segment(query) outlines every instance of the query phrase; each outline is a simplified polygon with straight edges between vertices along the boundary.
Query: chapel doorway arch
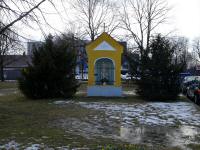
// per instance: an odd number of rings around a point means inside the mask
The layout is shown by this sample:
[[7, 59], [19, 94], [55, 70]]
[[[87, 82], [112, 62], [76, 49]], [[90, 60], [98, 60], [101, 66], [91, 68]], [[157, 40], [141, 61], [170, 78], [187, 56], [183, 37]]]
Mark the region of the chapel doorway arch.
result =
[[98, 85], [114, 85], [115, 73], [114, 75], [115, 71], [114, 64], [112, 59], [106, 58], [100, 58], [96, 60], [95, 65], [95, 84]]

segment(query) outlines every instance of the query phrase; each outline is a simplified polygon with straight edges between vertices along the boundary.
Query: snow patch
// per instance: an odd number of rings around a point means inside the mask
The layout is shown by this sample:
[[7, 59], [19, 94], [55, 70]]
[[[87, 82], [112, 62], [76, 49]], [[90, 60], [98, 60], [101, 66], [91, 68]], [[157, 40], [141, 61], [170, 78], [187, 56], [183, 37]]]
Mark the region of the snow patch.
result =
[[31, 146], [26, 148], [25, 150], [39, 150], [40, 148], [40, 144], [35, 144], [31, 145]]
[[1, 146], [0, 144], [0, 149], [11, 150], [19, 150], [19, 147], [20, 145], [14, 141], [10, 141], [10, 142], [6, 144]]
[[193, 104], [188, 102], [183, 102], [167, 103], [161, 102], [139, 103], [135, 103], [129, 104], [121, 103], [99, 102], [79, 102], [80, 105], [87, 108], [105, 111], [106, 114], [111, 118], [120, 118], [121, 121], [122, 119], [122, 124], [124, 125], [132, 123], [133, 124], [156, 125], [175, 125], [179, 124], [186, 125], [193, 125], [197, 126], [200, 125], [200, 112], [198, 108]]
[[73, 103], [75, 102], [71, 100], [65, 100], [67, 101], [61, 100], [57, 101], [54, 101], [53, 104], [58, 105], [63, 105]]
[[[0, 144], [0, 150], [2, 149], [3, 150], [21, 150], [22, 148], [19, 146], [22, 144], [19, 144], [14, 141], [10, 141], [10, 142], [6, 144], [1, 146]], [[42, 150], [40, 149], [49, 150], [55, 150], [53, 149], [55, 148], [51, 148], [43, 144], [33, 144], [29, 146], [26, 146], [28, 147], [22, 149], [26, 150]], [[61, 147], [56, 147], [55, 149], [58, 150], [69, 150], [69, 147], [67, 146], [63, 146]], [[75, 148], [74, 150], [76, 150]]]

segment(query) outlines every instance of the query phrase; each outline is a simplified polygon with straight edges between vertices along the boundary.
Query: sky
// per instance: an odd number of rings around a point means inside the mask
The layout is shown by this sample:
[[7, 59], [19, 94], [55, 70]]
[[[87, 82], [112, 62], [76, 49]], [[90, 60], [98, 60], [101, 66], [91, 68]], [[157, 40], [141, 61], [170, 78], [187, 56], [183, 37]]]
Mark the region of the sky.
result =
[[[169, 34], [174, 35], [183, 36], [188, 38], [191, 40], [197, 37], [200, 37], [200, 0], [166, 0], [171, 8], [172, 8], [169, 14], [169, 18], [167, 23], [164, 25], [160, 26], [160, 28], [156, 31], [163, 33], [171, 33]], [[66, 29], [66, 24], [68, 24], [68, 22], [66, 22], [74, 19], [70, 16], [72, 15], [67, 15], [67, 20], [64, 19], [55, 14], [53, 15], [48, 15], [47, 19], [50, 25], [59, 31], [65, 31]], [[22, 34], [30, 39], [35, 40], [42, 40], [43, 38], [42, 34], [38, 27], [37, 27], [33, 30], [29, 28], [28, 29], [23, 27], [23, 25], [19, 27], [20, 31]], [[53, 33], [53, 29], [48, 29], [44, 32], [49, 32]], [[46, 9], [47, 5], [43, 4], [43, 6], [42, 7]], [[69, 6], [65, 5], [68, 9], [66, 10], [70, 10]], [[69, 12], [65, 12], [69, 14], [71, 13]], [[60, 11], [64, 13], [62, 10]], [[47, 8], [50, 9], [52, 8]]]
[[171, 17], [172, 25], [176, 30], [177, 33], [183, 36], [185, 36], [191, 39], [192, 39], [199, 36], [200, 38], [200, 0], [168, 0], [170, 5], [172, 6], [172, 19]]

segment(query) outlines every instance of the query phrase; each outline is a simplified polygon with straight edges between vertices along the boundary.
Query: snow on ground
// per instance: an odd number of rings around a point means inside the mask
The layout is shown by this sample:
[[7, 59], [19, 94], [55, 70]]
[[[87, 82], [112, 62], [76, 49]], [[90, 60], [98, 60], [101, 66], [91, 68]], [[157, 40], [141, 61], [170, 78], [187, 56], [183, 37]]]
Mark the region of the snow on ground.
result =
[[128, 96], [132, 96], [130, 95], [134, 96], [137, 95], [135, 90], [131, 90], [133, 91], [123, 91], [123, 95]]
[[[54, 149], [44, 145], [45, 144], [33, 144], [29, 146], [25, 147], [14, 141], [12, 141], [8, 142], [8, 143], [4, 145], [0, 145], [0, 150], [22, 150], [20, 149], [29, 150], [42, 150], [40, 149], [45, 150], [55, 150], [55, 149], [58, 150], [69, 150], [69, 147], [67, 146], [58, 147]], [[73, 148], [75, 149], [71, 149], [74, 150], [79, 150], [79, 148]], [[81, 149], [80, 147], [80, 150], [89, 150], [85, 148], [86, 149]]]
[[26, 150], [39, 150], [40, 148], [40, 144], [34, 144], [30, 146], [25, 149]]
[[145, 144], [153, 146], [154, 145], [177, 146], [183, 147], [188, 144], [195, 143], [199, 143], [200, 134], [200, 108], [194, 104], [190, 102], [172, 102], [168, 103], [160, 102], [127, 103], [119, 102], [107, 102], [103, 101], [95, 102], [78, 102], [74, 101], [74, 104], [80, 105], [82, 107], [96, 111], [96, 113], [86, 116], [82, 118], [68, 118], [62, 119], [57, 122], [58, 127], [62, 127], [68, 134], [68, 132], [86, 137], [87, 139], [102, 138], [109, 138], [124, 141], [133, 144]]
[[60, 100], [58, 101], [54, 101], [53, 104], [59, 105], [63, 105], [73, 103], [75, 102], [71, 100], [63, 101], [65, 100]]
[[2, 149], [9, 150], [19, 150], [19, 144], [14, 141], [10, 141], [10, 142], [4, 145], [0, 145], [0, 150]]
[[[117, 140], [124, 141], [133, 144], [166, 145], [164, 146], [183, 146], [186, 144], [195, 143], [199, 143], [200, 134], [200, 108], [194, 104], [189, 102], [176, 102], [172, 103], [156, 102], [134, 103], [110, 102], [78, 102], [71, 100], [66, 101], [61, 100], [50, 103], [59, 106], [65, 106], [69, 104], [79, 105], [84, 108], [96, 110], [94, 114], [90, 114], [82, 118], [64, 118], [60, 120], [56, 120], [57, 127], [62, 127], [67, 134], [80, 135], [88, 139], [101, 138], [111, 138]], [[4, 149], [8, 150], [12, 149], [16, 150], [21, 149], [23, 145], [15, 142], [16, 141], [12, 141], [4, 145], [0, 145], [0, 149]], [[37, 150], [42, 149], [49, 150], [53, 150], [53, 149], [41, 144], [32, 144], [22, 148], [26, 150]], [[68, 150], [68, 147], [58, 147], [55, 149], [62, 150]]]
[[134, 124], [155, 125], [175, 125], [179, 124], [186, 125], [200, 126], [200, 109], [192, 103], [186, 102], [182, 102], [168, 103], [160, 102], [138, 103], [134, 103], [130, 104], [126, 103], [121, 103], [99, 102], [79, 102], [80, 105], [87, 108], [92, 109], [100, 110], [105, 112], [110, 118], [117, 118], [119, 117], [124, 125]]

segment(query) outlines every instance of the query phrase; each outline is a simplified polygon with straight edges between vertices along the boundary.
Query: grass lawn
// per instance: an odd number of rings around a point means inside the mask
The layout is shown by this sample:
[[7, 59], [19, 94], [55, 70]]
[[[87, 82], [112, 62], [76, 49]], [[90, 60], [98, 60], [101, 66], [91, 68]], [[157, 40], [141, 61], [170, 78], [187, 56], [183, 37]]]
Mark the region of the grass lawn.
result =
[[55, 121], [64, 117], [76, 117], [80, 118], [83, 116], [88, 115], [88, 113], [93, 113], [86, 109], [78, 108], [74, 108], [74, 106], [70, 106], [69, 108], [61, 108], [54, 105], [48, 104], [52, 102], [51, 100], [43, 100], [31, 101], [27, 99], [21, 95], [12, 95], [0, 97], [0, 136], [1, 142], [9, 142], [11, 139], [26, 145], [31, 142], [34, 143], [45, 143], [45, 144], [53, 147], [65, 145], [75, 145], [78, 147], [83, 147], [85, 143], [90, 144], [96, 142], [92, 140], [87, 140], [80, 136], [75, 136], [64, 132], [64, 130], [55, 127], [51, 123]]
[[[115, 145], [116, 147], [116, 141], [109, 139], [88, 139], [78, 135], [73, 135], [65, 132], [63, 129], [55, 127], [54, 122], [57, 120], [68, 117], [71, 118], [82, 118], [86, 116], [98, 113], [93, 110], [86, 109], [75, 105], [69, 105], [66, 107], [59, 107], [56, 105], [52, 105], [53, 100], [39, 100], [35, 101], [27, 100], [23, 95], [19, 94], [13, 94], [9, 95], [0, 97], [0, 145], [7, 143], [12, 140], [14, 140], [19, 143], [22, 143], [21, 148], [25, 147], [33, 143], [43, 143], [51, 147], [67, 146], [74, 147], [84, 147], [97, 148], [99, 144], [103, 146], [106, 145]], [[134, 149], [144, 147], [142, 146], [130, 146], [129, 144], [129, 148], [131, 147]], [[117, 144], [119, 146], [126, 143], [122, 142]]]
[[[55, 123], [57, 120], [65, 118], [76, 118], [80, 119], [88, 116], [99, 114], [100, 112], [93, 110], [84, 108], [77, 105], [70, 104], [65, 107], [61, 107], [52, 104], [53, 100], [39, 100], [35, 101], [27, 100], [23, 95], [19, 94], [13, 94], [9, 95], [0, 97], [0, 145], [7, 143], [12, 140], [14, 140], [18, 143], [21, 143], [21, 149], [36, 143], [47, 145], [54, 148], [60, 146], [79, 147], [99, 148], [99, 145], [106, 147], [105, 149], [111, 149], [116, 147], [124, 149], [137, 150], [146, 150], [151, 149], [144, 145], [129, 145], [128, 143], [120, 141], [107, 138], [89, 139], [77, 134], [71, 134], [62, 129], [57, 127]], [[179, 148], [169, 148], [171, 150], [179, 150]], [[161, 148], [162, 149], [168, 150], [168, 148]]]
[[1, 82], [0, 80], [0, 90], [3, 89], [17, 88], [17, 82], [15, 81], [9, 81]]
[[[90, 121], [90, 117], [98, 117], [106, 115], [104, 112], [92, 109], [88, 109], [84, 107], [70, 103], [64, 106], [52, 104], [54, 100], [58, 100], [60, 99], [48, 100], [39, 100], [35, 101], [27, 99], [21, 93], [13, 94], [14, 93], [6, 95], [0, 96], [0, 146], [5, 144], [12, 140], [13, 140], [20, 144], [20, 149], [24, 149], [29, 146], [33, 144], [41, 144], [49, 146], [47, 147], [57, 148], [61, 146], [66, 146], [70, 148], [77, 147], [88, 147], [92, 149], [101, 149], [110, 150], [114, 149], [131, 150], [147, 150], [153, 148], [142, 144], [140, 145], [131, 145], [127, 142], [111, 138], [105, 137], [95, 137], [91, 138], [83, 135], [78, 132], [70, 132], [70, 122], [67, 122], [69, 128], [65, 129], [57, 125], [58, 121], [68, 118], [75, 118], [82, 121], [86, 118]], [[134, 97], [120, 98], [110, 99], [106, 99], [106, 101], [132, 103], [133, 101], [138, 102], [145, 102], [136, 96]], [[77, 101], [92, 102], [101, 101], [103, 98], [90, 98], [78, 96], [73, 99]], [[16, 83], [11, 82], [7, 82], [0, 84], [1, 88], [12, 88], [16, 87]], [[175, 147], [159, 147], [157, 146], [152, 149], [166, 150], [178, 150], [181, 148]], [[199, 145], [194, 144], [189, 147], [195, 150], [199, 148]], [[82, 85], [79, 90], [85, 90], [85, 85]], [[128, 89], [130, 88], [126, 87]]]

